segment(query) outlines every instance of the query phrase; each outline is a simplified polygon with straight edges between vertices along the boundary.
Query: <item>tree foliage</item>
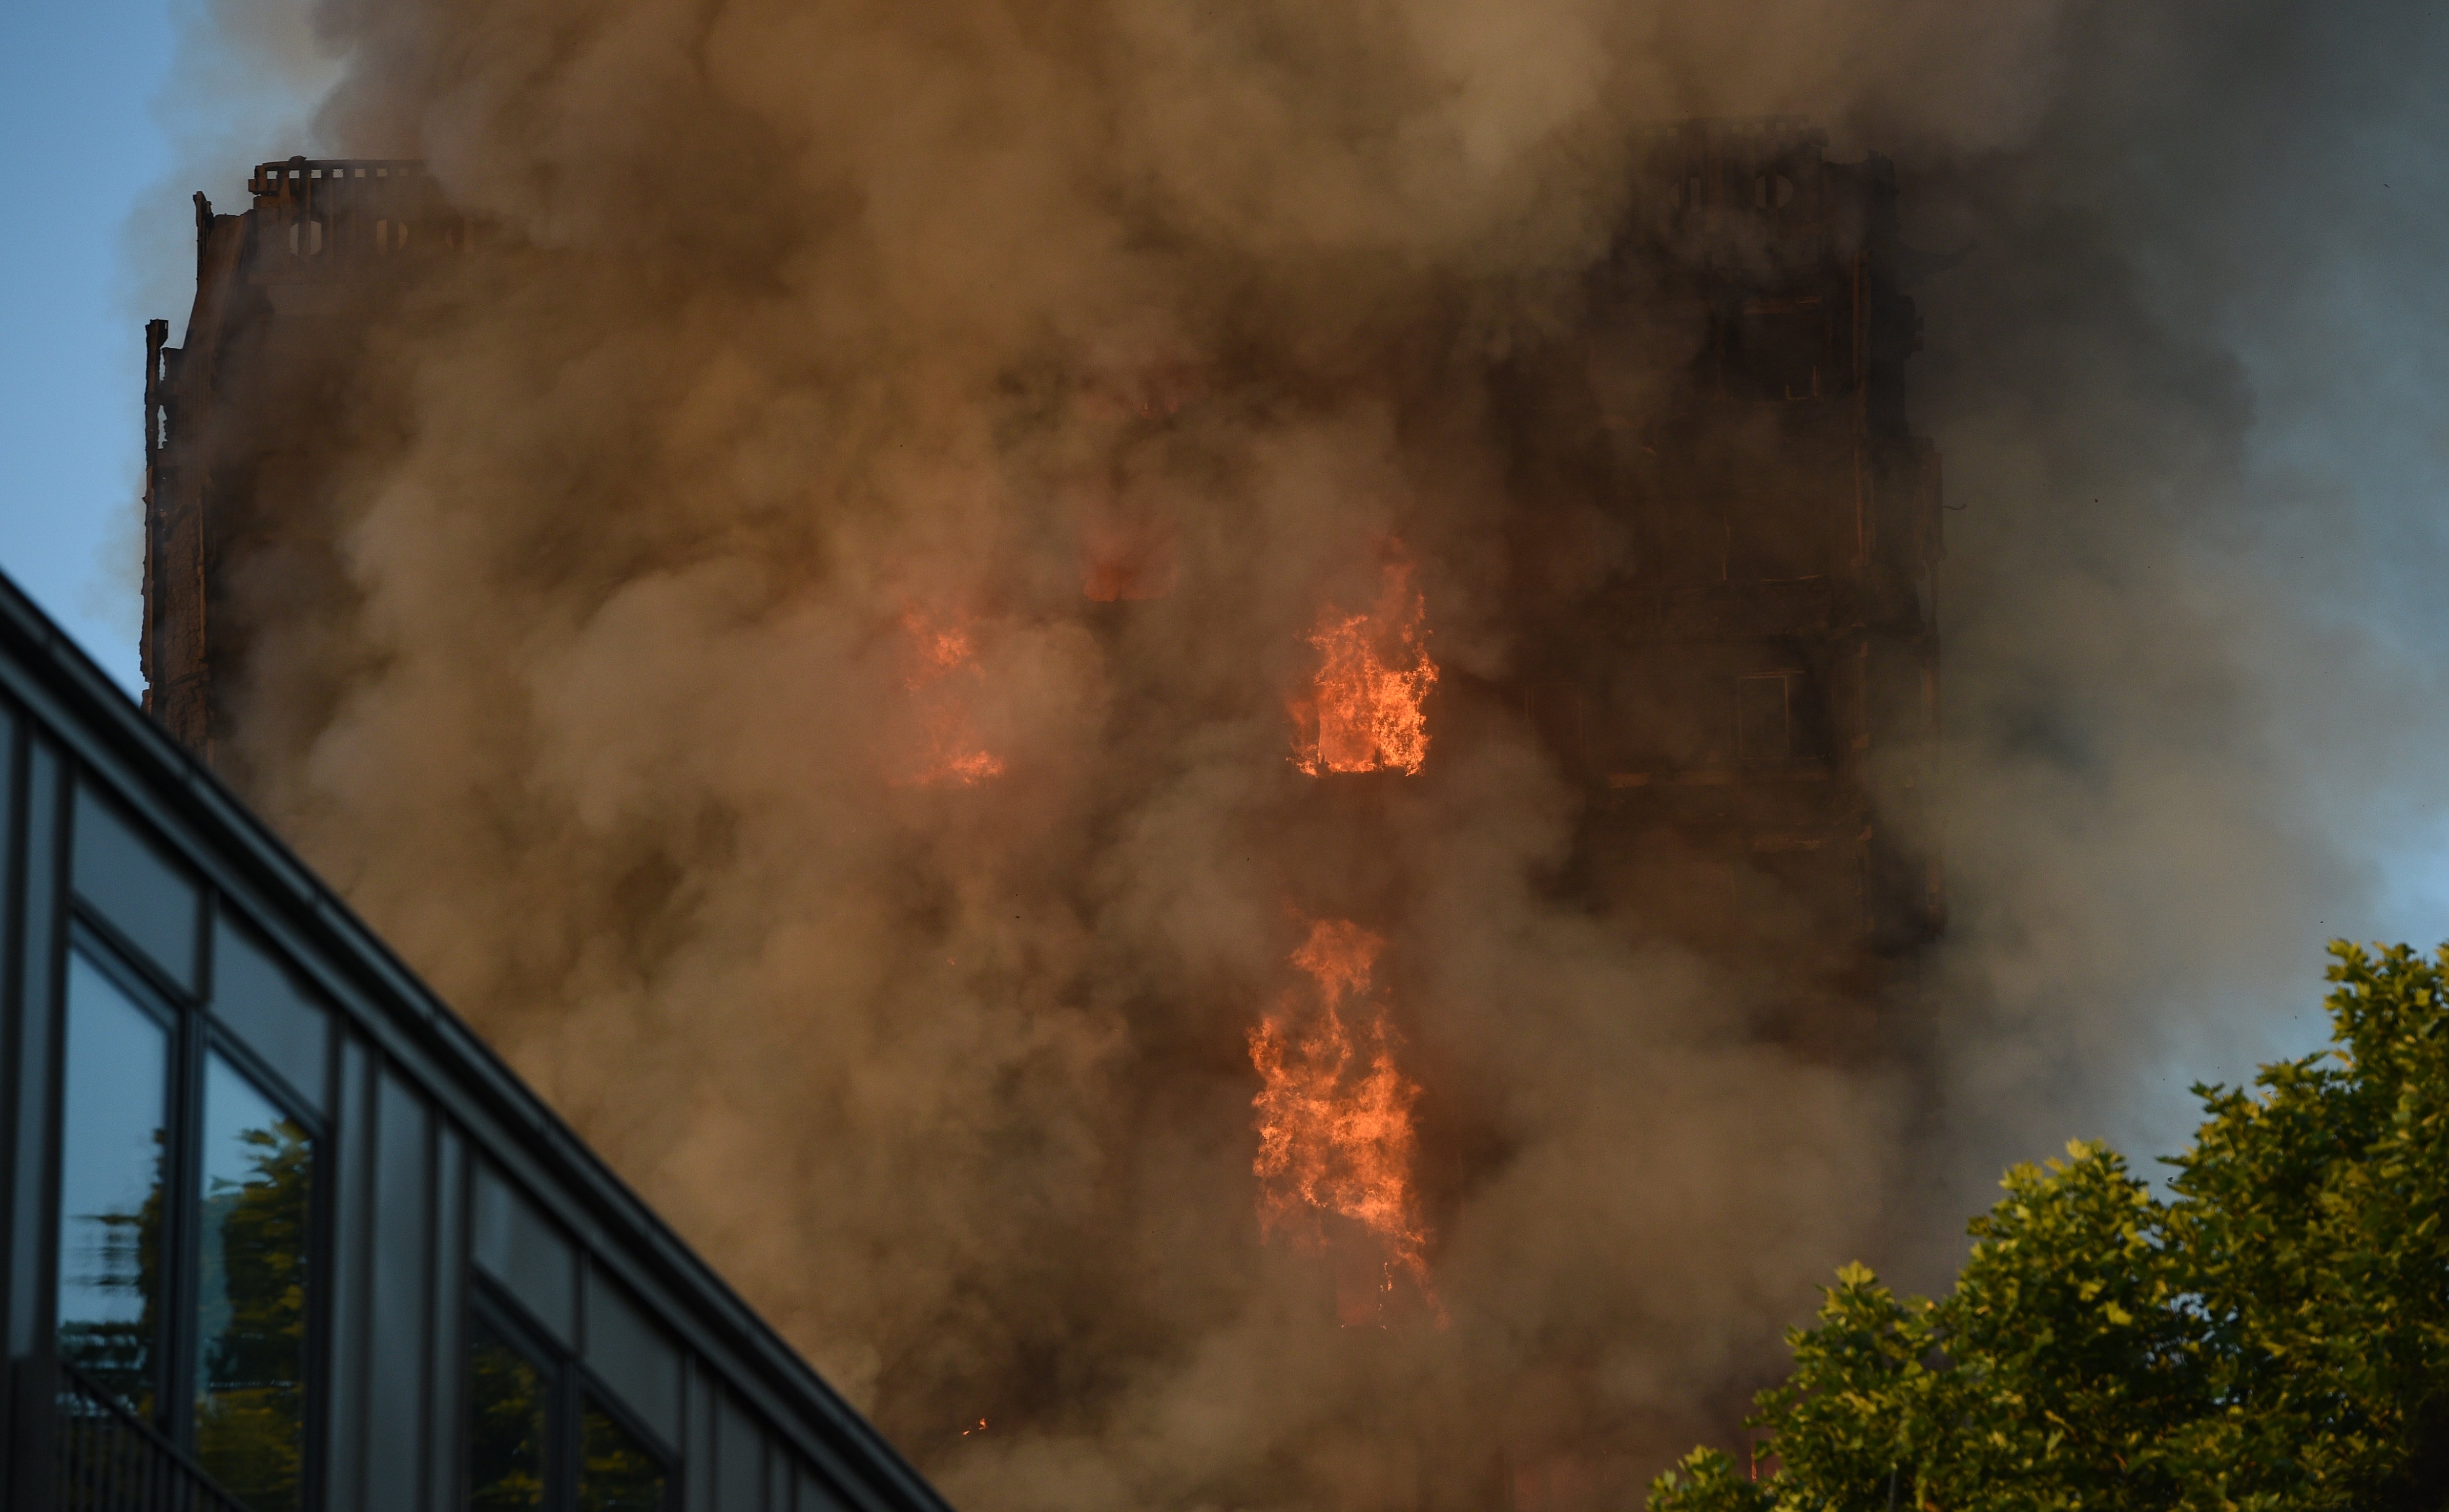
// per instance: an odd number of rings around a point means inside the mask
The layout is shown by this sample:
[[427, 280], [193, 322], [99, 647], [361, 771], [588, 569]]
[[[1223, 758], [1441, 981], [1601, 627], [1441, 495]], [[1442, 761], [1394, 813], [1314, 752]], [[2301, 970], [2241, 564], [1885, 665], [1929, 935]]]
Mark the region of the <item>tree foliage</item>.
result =
[[1792, 1333], [1793, 1373], [1759, 1397], [1750, 1425], [1766, 1431], [1773, 1455], [1758, 1476], [1719, 1450], [1699, 1449], [1651, 1487], [1650, 1512], [1961, 1512], [1965, 1509], [2437, 1509], [2449, 1502], [2449, 945], [2430, 962], [2401, 947], [2375, 953], [2333, 945], [2330, 1048], [2262, 1069], [2251, 1091], [2197, 1085], [2207, 1118], [2161, 1199], [2105, 1146], [2075, 1142], [2065, 1160], [2010, 1171], [2001, 1201], [1969, 1227], [1975, 1244], [1952, 1292], [1936, 1300], [1898, 1297], [1859, 1265], [1841, 1272], [1814, 1327]]

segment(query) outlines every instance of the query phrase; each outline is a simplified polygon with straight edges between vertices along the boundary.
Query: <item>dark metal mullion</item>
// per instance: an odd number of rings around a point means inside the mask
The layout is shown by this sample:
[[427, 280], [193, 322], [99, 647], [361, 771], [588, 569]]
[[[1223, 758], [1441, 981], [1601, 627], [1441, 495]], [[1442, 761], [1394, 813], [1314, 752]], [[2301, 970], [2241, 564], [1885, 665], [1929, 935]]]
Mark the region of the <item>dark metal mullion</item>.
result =
[[352, 1034], [336, 1035], [331, 1150], [325, 1166], [332, 1195], [325, 1310], [330, 1320], [326, 1349], [326, 1392], [321, 1411], [327, 1420], [324, 1503], [337, 1508], [357, 1506], [363, 1489], [370, 1323], [367, 1294], [371, 1282], [371, 1255], [364, 1241], [372, 1222], [375, 1070], [367, 1047]]
[[[423, 1213], [419, 1241], [426, 1251], [421, 1314], [425, 1322], [418, 1342], [420, 1391], [417, 1406], [421, 1430], [414, 1462], [418, 1483], [409, 1504], [420, 1510], [429, 1504], [435, 1477], [435, 1445], [448, 1441], [448, 1429], [435, 1413], [436, 1385], [445, 1363], [440, 1343], [445, 1332], [440, 1308], [444, 1291], [440, 1273], [448, 1260], [440, 1252], [444, 1224], [444, 1205], [449, 1199], [443, 1163], [446, 1151], [445, 1121], [438, 1107], [428, 1101], [424, 1124], [424, 1174]], [[415, 1089], [414, 1079], [403, 1079]]]
[[[312, 1508], [332, 1504], [325, 1493], [330, 1461], [334, 1317], [337, 1255], [337, 1220], [339, 1205], [335, 1189], [340, 1165], [336, 1157], [341, 1047], [347, 1038], [345, 1031], [327, 1035], [324, 1072], [324, 1101], [329, 1112], [313, 1139], [308, 1179], [306, 1358], [300, 1379], [302, 1431], [299, 1483], [301, 1505]], [[216, 889], [216, 908], [222, 899]]]
[[436, 1512], [464, 1506], [469, 1493], [474, 1299], [469, 1279], [473, 1182], [470, 1177], [471, 1156], [465, 1140], [437, 1105], [434, 1119], [441, 1158], [437, 1159], [434, 1184], [437, 1214], [445, 1217], [434, 1233], [435, 1305], [433, 1327], [434, 1366], [429, 1380], [428, 1410], [430, 1432], [429, 1506]]
[[[23, 1070], [28, 1046], [46, 1043], [23, 1030], [22, 996], [18, 988], [23, 929], [20, 915], [27, 898], [29, 815], [25, 798], [31, 724], [7, 700], [0, 704], [0, 1108], [14, 1108], [24, 1096]], [[20, 1247], [42, 1228], [40, 1210], [29, 1202], [14, 1160], [21, 1136], [14, 1120], [0, 1120], [0, 1337], [10, 1341], [30, 1334], [29, 1320], [19, 1314], [31, 1309], [30, 1275], [10, 1273], [29, 1270]], [[32, 1488], [20, 1485], [10, 1454], [20, 1410], [14, 1357], [22, 1351], [0, 1343], [0, 1487], [12, 1492], [11, 1501], [32, 1494]]]
[[64, 926], [68, 819], [68, 764], [57, 748], [34, 736], [33, 721], [21, 713], [15, 762], [18, 850], [14, 916], [5, 922], [10, 947], [8, 976], [0, 987], [15, 1008], [14, 1121], [8, 1139], [12, 1222], [7, 1271], [11, 1417], [8, 1425], [10, 1502], [26, 1505], [46, 1505], [52, 1496], [56, 1311], [59, 1189], [58, 1116], [65, 1072], [62, 1002], [67, 931]]
[[590, 1288], [591, 1256], [583, 1242], [576, 1246], [570, 1270], [572, 1324], [569, 1349], [561, 1360], [559, 1370], [568, 1403], [569, 1464], [565, 1512], [575, 1512], [580, 1480], [584, 1467], [584, 1413], [589, 1390], [582, 1363], [589, 1336], [590, 1318], [588, 1303]]
[[545, 1512], [575, 1512], [578, 1502], [578, 1481], [583, 1464], [582, 1408], [583, 1388], [575, 1360], [567, 1352], [555, 1349], [550, 1355], [549, 1409], [552, 1417], [551, 1432], [557, 1473], [549, 1473]]
[[166, 1382], [157, 1418], [166, 1437], [183, 1448], [193, 1447], [195, 1377], [202, 1362], [201, 1326], [202, 1133], [206, 1036], [202, 1013], [174, 1001], [170, 1041], [170, 1079], [164, 1109], [164, 1172], [163, 1290], [165, 1294], [160, 1307], [158, 1366]]
[[[67, 905], [70, 796], [67, 762], [52, 750], [34, 743], [29, 750], [28, 794], [29, 865], [25, 890], [22, 1011], [29, 1048], [27, 1091], [40, 1090], [20, 1108], [21, 1122], [34, 1120], [18, 1154], [22, 1170], [40, 1193], [41, 1233], [29, 1273], [35, 1281], [33, 1350], [48, 1357], [56, 1354], [60, 1183], [60, 1123], [65, 1085], [65, 994], [67, 962]], [[49, 841], [38, 895], [32, 862], [37, 834]], [[32, 1043], [38, 1029], [43, 1043]]]

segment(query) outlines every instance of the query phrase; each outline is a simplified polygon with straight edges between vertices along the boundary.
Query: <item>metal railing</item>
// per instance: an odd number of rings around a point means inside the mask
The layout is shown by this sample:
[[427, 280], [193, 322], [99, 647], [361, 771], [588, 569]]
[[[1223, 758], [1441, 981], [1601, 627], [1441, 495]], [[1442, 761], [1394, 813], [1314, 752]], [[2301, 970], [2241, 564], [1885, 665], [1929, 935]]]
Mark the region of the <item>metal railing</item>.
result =
[[115, 1396], [68, 1363], [61, 1360], [55, 1412], [54, 1506], [61, 1512], [252, 1512], [244, 1503], [222, 1486], [175, 1444], [125, 1407]]

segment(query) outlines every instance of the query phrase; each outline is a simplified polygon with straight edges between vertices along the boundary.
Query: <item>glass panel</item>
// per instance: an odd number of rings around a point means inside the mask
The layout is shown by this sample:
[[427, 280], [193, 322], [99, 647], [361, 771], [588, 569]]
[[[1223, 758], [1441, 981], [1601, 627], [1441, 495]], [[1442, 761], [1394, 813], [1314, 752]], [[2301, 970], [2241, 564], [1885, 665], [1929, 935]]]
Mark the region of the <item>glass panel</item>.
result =
[[[324, 1197], [330, 1208], [330, 1269], [323, 1278], [330, 1324], [324, 1344], [322, 1464], [319, 1474], [336, 1512], [357, 1512], [345, 1502], [365, 1484], [368, 1352], [364, 1321], [368, 1309], [372, 1190], [363, 1156], [374, 1140], [374, 1051], [364, 1039], [340, 1033], [332, 1091], [334, 1158]], [[465, 1361], [454, 1354], [447, 1364], [456, 1376]]]
[[762, 1433], [726, 1392], [718, 1409], [716, 1506], [723, 1512], [764, 1512], [764, 1448]]
[[665, 1469], [634, 1434], [591, 1399], [584, 1404], [582, 1418], [581, 1469], [578, 1499], [580, 1512], [663, 1512], [665, 1483]]
[[225, 1060], [216, 1053], [206, 1060], [199, 1204], [198, 1347], [195, 1387], [196, 1452], [207, 1470], [259, 1512], [285, 1512], [299, 1506], [307, 1337], [312, 1148], [305, 1129], [284, 1115]]
[[597, 1264], [588, 1265], [586, 1282], [586, 1360], [615, 1398], [642, 1419], [646, 1427], [672, 1445], [680, 1441], [682, 1357], [673, 1343]]
[[425, 1368], [432, 1332], [428, 1311], [432, 1260], [431, 1119], [426, 1104], [404, 1081], [386, 1072], [377, 1080], [373, 1245], [369, 1297], [371, 1312], [367, 1420], [380, 1428], [366, 1442], [367, 1485], [356, 1512], [414, 1512], [420, 1500], [418, 1467], [424, 1453]]
[[545, 1378], [539, 1368], [480, 1318], [471, 1318], [471, 1403], [469, 1506], [472, 1512], [530, 1512], [543, 1506], [547, 1441], [547, 1393]]
[[568, 1348], [575, 1345], [576, 1251], [554, 1224], [488, 1165], [479, 1165], [475, 1183], [472, 1253], [477, 1265], [509, 1291], [550, 1333], [554, 1341]]
[[324, 1109], [330, 1017], [268, 946], [247, 928], [235, 926], [225, 913], [217, 919], [214, 931], [212, 1011], [318, 1113]]
[[72, 824], [71, 867], [74, 889], [182, 986], [194, 991], [202, 894], [196, 881], [100, 794], [82, 784], [77, 788]]
[[162, 1291], [163, 1164], [167, 1032], [82, 956], [70, 956], [62, 1138], [58, 1321], [60, 1356], [148, 1419], [155, 1412]]

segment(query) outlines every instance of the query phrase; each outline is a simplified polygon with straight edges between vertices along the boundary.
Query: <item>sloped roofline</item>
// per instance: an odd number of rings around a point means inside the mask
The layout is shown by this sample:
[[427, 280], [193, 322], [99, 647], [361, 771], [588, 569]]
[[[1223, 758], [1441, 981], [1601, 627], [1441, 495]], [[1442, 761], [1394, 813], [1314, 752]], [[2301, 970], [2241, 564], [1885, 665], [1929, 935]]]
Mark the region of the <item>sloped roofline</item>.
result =
[[0, 688], [84, 763], [102, 772], [214, 884], [245, 902], [349, 1019], [474, 1136], [480, 1148], [586, 1242], [590, 1253], [647, 1300], [690, 1351], [714, 1363], [783, 1439], [831, 1474], [844, 1494], [880, 1512], [952, 1512], [948, 1502], [767, 1324], [308, 867], [204, 765], [154, 723], [18, 585], [0, 570]]

